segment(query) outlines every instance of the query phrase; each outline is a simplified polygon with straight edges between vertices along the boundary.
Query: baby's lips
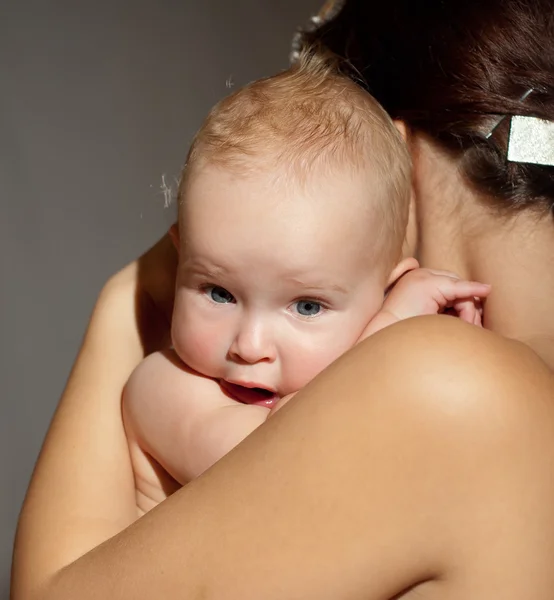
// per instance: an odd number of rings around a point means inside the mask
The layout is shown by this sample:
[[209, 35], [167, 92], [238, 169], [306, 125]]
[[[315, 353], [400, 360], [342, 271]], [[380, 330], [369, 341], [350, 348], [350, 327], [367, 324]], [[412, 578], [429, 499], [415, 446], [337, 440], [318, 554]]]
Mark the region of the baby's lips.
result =
[[221, 379], [220, 385], [224, 391], [234, 399], [244, 404], [263, 406], [270, 408], [272, 408], [279, 398], [276, 393], [271, 393], [268, 389], [267, 392], [262, 392], [262, 388], [247, 387], [239, 384], [231, 383]]

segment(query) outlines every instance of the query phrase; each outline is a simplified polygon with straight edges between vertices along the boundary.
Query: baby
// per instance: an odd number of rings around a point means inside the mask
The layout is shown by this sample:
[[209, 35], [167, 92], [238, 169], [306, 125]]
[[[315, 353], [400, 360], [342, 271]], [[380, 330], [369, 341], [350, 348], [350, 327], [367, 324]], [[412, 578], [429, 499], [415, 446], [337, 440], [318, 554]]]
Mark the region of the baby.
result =
[[452, 308], [467, 322], [481, 324], [477, 299], [488, 295], [490, 286], [461, 280], [453, 274], [417, 268], [417, 260], [402, 257], [411, 193], [410, 159], [404, 140], [390, 118], [371, 96], [342, 74], [333, 61], [306, 52], [294, 67], [274, 77], [252, 83], [219, 103], [210, 113], [192, 144], [180, 184], [178, 229], [171, 232], [179, 254], [172, 332], [173, 349], [147, 357], [131, 376], [123, 397], [123, 413], [135, 475], [138, 505], [144, 512], [159, 501], [151, 490], [186, 484], [216, 462], [327, 366], [363, 338], [399, 320]]

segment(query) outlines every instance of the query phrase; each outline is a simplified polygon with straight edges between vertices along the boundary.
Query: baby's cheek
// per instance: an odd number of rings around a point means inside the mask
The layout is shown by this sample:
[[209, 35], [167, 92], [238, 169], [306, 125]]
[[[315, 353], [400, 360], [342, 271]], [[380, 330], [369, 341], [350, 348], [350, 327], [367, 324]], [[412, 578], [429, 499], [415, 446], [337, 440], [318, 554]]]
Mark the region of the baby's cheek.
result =
[[196, 370], [208, 376], [216, 376], [215, 369], [217, 350], [214, 346], [213, 340], [213, 336], [208, 328], [201, 328], [196, 326], [187, 328], [183, 333], [180, 341], [179, 348], [176, 347], [176, 351], [184, 362]]
[[323, 370], [329, 362], [320, 360], [321, 357], [305, 356], [300, 360], [295, 362], [288, 371], [286, 385], [287, 393], [295, 392], [301, 389]]
[[283, 366], [284, 383], [288, 393], [297, 391], [303, 387], [343, 354], [355, 345], [365, 325], [364, 319], [359, 319], [354, 322], [342, 321], [339, 326], [334, 326], [316, 336], [308, 335], [295, 337], [295, 344], [290, 346], [290, 351], [287, 355], [286, 362]]
[[289, 361], [285, 368], [285, 387], [289, 393], [298, 391], [313, 379], [347, 350], [352, 346], [354, 342], [346, 344], [339, 344], [328, 341], [330, 343], [306, 348], [296, 355], [295, 359]]
[[182, 361], [192, 368], [208, 376], [217, 376], [214, 372], [217, 350], [215, 345], [216, 333], [209, 323], [205, 323], [199, 314], [192, 315], [190, 310], [185, 307], [181, 310], [177, 307], [173, 317], [172, 330], [172, 343], [177, 354]]

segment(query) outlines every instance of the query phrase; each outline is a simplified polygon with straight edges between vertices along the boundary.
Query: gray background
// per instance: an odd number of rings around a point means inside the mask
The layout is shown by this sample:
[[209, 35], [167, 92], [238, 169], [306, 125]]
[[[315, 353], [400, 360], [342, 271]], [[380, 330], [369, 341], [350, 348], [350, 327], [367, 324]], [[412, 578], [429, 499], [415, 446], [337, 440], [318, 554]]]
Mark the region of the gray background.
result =
[[152, 244], [174, 219], [174, 208], [164, 208], [164, 197], [160, 190], [162, 174], [170, 184], [178, 174], [191, 138], [209, 107], [227, 92], [226, 83], [231, 76], [235, 86], [286, 67], [292, 33], [316, 10], [322, 0], [103, 0], [80, 2], [65, 0], [0, 0], [0, 448], [1, 463], [0, 522], [0, 598], [7, 598], [12, 544], [17, 516], [41, 442], [75, 356], [94, 300], [105, 279]]

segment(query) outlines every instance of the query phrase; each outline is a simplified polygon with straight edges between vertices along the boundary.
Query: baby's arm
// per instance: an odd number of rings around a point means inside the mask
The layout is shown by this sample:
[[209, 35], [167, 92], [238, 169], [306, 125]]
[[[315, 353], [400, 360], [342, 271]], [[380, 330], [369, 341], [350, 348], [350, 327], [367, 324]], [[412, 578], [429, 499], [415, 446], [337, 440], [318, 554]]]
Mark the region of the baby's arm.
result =
[[[202, 473], [229, 451], [266, 420], [269, 409], [258, 406], [244, 405], [226, 396], [215, 380], [205, 377], [190, 369], [180, 361], [173, 351], [154, 354], [145, 359], [135, 370], [127, 383], [123, 397], [123, 413], [135, 478], [139, 503], [147, 509], [161, 500], [160, 489], [165, 489], [170, 493]], [[174, 479], [168, 480], [159, 466]]]
[[388, 294], [380, 311], [372, 320], [361, 336], [360, 341], [382, 329], [401, 320], [417, 316], [437, 314], [450, 307], [463, 321], [479, 326], [481, 325], [481, 315], [480, 300], [487, 297], [491, 289], [490, 285], [461, 279], [456, 274], [445, 271], [417, 268], [407, 273], [399, 280]]

